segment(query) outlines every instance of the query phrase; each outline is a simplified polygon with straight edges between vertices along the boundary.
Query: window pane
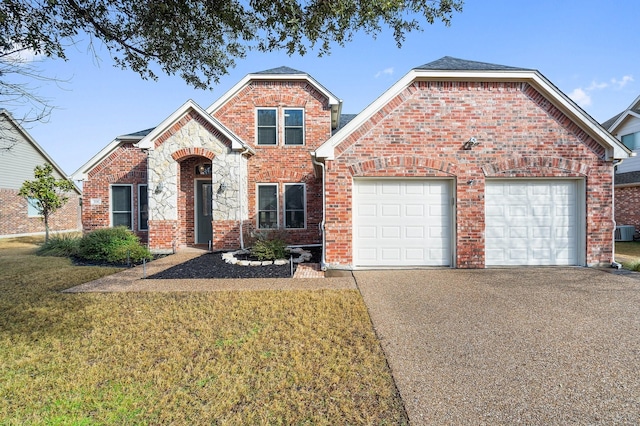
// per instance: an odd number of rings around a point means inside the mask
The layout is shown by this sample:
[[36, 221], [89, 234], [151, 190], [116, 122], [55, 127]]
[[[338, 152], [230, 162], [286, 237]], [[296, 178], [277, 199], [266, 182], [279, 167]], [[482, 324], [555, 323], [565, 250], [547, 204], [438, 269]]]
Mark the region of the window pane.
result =
[[292, 126], [303, 127], [303, 110], [285, 110], [285, 126]]
[[261, 229], [272, 229], [277, 227], [277, 212], [272, 212], [263, 211], [259, 213], [259, 220], [258, 227]]
[[276, 185], [263, 186], [258, 187], [259, 195], [259, 201], [258, 210], [277, 210], [277, 189]]
[[285, 207], [287, 210], [296, 209], [304, 209], [304, 185], [287, 185], [285, 192]]
[[258, 128], [258, 145], [276, 145], [277, 142], [276, 137], [276, 127], [270, 128]]
[[304, 111], [297, 109], [295, 110], [284, 110], [285, 118], [285, 128], [284, 133], [286, 145], [304, 145]]
[[113, 211], [131, 211], [131, 187], [127, 186], [112, 186], [112, 207]]
[[258, 115], [258, 126], [276, 126], [276, 109], [259, 109], [257, 113]]
[[131, 214], [129, 213], [113, 213], [113, 225], [114, 227], [119, 226], [124, 226], [130, 229], [132, 228], [131, 219]]
[[33, 198], [28, 198], [27, 201], [28, 208], [27, 213], [28, 213], [28, 217], [36, 217], [41, 216], [39, 209], [39, 201]]
[[631, 134], [625, 135], [621, 138], [623, 144], [630, 149], [633, 150], [640, 148], [640, 133], [636, 132]]
[[303, 145], [303, 128], [285, 128], [285, 144], [290, 145]]
[[304, 228], [304, 211], [300, 211], [296, 210], [297, 211], [288, 211], [286, 214], [286, 228]]
[[148, 230], [148, 198], [147, 185], [140, 185], [139, 188], [138, 208], [138, 212], [139, 230]]

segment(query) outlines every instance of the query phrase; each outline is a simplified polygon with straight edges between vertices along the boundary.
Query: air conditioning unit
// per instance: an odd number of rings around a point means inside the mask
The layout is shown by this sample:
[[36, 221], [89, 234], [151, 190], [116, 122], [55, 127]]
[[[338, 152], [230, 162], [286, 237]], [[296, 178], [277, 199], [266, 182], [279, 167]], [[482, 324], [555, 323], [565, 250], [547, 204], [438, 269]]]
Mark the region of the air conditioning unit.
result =
[[622, 225], [616, 226], [615, 233], [615, 241], [633, 241], [634, 236], [635, 232], [635, 227], [631, 225]]

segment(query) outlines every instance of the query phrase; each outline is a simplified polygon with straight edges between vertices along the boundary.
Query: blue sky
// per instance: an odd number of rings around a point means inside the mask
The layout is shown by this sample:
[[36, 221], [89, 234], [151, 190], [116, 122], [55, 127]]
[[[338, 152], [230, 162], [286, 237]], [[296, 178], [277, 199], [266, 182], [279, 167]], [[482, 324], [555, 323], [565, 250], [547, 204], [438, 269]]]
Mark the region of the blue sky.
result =
[[48, 122], [28, 124], [27, 130], [65, 171], [71, 174], [117, 136], [156, 126], [189, 98], [206, 108], [248, 73], [284, 66], [307, 72], [343, 101], [343, 113], [358, 113], [411, 69], [445, 56], [520, 67], [537, 69], [600, 123], [623, 110], [640, 94], [640, 55], [637, 34], [640, 3], [635, 0], [609, 1], [540, 0], [536, 1], [492, 0], [467, 0], [462, 12], [454, 16], [450, 27], [437, 23], [419, 32], [409, 33], [402, 48], [398, 49], [389, 32], [382, 33], [375, 39], [361, 33], [343, 48], [336, 47], [331, 55], [319, 58], [312, 52], [303, 57], [290, 57], [283, 53], [252, 53], [210, 90], [194, 90], [176, 76], [161, 75], [158, 81], [145, 81], [133, 72], [113, 67], [108, 52], [97, 47], [98, 59], [88, 51], [86, 40], [68, 51], [69, 61], [47, 60], [38, 64], [44, 75], [64, 81], [60, 83], [37, 82], [37, 93], [56, 106]]

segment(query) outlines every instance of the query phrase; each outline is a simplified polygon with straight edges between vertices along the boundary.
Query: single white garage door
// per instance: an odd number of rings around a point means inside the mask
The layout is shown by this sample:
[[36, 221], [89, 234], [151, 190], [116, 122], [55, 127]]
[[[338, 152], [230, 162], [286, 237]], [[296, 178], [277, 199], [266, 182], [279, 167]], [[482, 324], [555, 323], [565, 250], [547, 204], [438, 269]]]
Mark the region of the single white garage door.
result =
[[388, 178], [386, 179], [367, 179], [355, 180], [353, 192], [354, 266], [447, 266], [451, 264], [452, 225], [451, 180], [405, 180]]
[[485, 262], [486, 266], [519, 265], [577, 265], [579, 261], [578, 251], [580, 234], [578, 214], [580, 210], [578, 192], [579, 182], [575, 180], [487, 180], [485, 199], [485, 239], [486, 243]]

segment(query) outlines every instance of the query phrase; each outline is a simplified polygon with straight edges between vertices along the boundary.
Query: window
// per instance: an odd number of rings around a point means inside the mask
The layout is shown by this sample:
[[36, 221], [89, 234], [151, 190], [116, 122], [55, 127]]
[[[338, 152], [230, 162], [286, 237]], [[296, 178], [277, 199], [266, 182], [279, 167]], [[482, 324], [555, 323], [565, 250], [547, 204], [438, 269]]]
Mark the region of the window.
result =
[[305, 188], [304, 184], [286, 184], [285, 187], [284, 199], [285, 211], [285, 227], [289, 229], [300, 228], [305, 228]]
[[284, 140], [285, 145], [304, 145], [304, 117], [303, 110], [299, 109], [284, 109], [284, 127], [285, 131]]
[[631, 150], [640, 149], [640, 132], [636, 132], [634, 133], [622, 136], [621, 140], [624, 145]]
[[112, 185], [111, 190], [111, 223], [113, 227], [118, 226], [124, 226], [132, 230], [133, 215], [132, 208], [132, 190], [131, 185]]
[[298, 183], [284, 184], [284, 193], [279, 193], [279, 188], [277, 184], [259, 184], [257, 189], [258, 191], [258, 209], [258, 229], [275, 229], [279, 227], [279, 219], [280, 215], [279, 202], [279, 197], [282, 196], [284, 203], [284, 229], [303, 229], [307, 226], [305, 222], [306, 218], [305, 185]]
[[277, 145], [277, 109], [257, 109], [257, 145]]
[[39, 200], [29, 197], [27, 200], [27, 211], [28, 217], [40, 217], [42, 216], [39, 209], [40, 204]]
[[275, 184], [264, 184], [258, 186], [258, 229], [273, 229], [278, 227], [278, 196], [277, 198], [278, 186]]
[[148, 230], [148, 194], [147, 185], [138, 185], [138, 224], [139, 230], [144, 231]]

